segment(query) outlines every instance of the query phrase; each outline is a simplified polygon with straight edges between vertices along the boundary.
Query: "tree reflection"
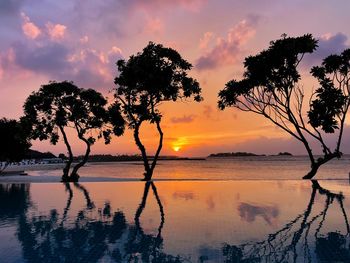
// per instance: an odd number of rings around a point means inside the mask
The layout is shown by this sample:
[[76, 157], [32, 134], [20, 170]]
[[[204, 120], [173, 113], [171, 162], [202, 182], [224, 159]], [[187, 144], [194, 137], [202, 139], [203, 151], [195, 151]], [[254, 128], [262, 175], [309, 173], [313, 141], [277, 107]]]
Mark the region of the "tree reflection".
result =
[[31, 204], [29, 196], [29, 192], [30, 186], [29, 184], [0, 184], [0, 220], [9, 219], [15, 219], [21, 214], [25, 212]]
[[[162, 230], [164, 226], [165, 218], [164, 210], [155, 185], [153, 182], [146, 182], [141, 202], [136, 211], [135, 216], [135, 224], [128, 224], [123, 211], [113, 211], [111, 205], [107, 202], [102, 208], [98, 209], [92, 200], [88, 191], [84, 186], [77, 183], [73, 184], [65, 183], [64, 186], [68, 194], [66, 204], [61, 214], [55, 209], [50, 211], [49, 215], [35, 215], [24, 210], [19, 213], [17, 237], [20, 242], [22, 247], [23, 259], [27, 262], [128, 262], [152, 262], [156, 263], [169, 262], [183, 262], [182, 258], [166, 254], [162, 251], [163, 245]], [[146, 206], [148, 195], [151, 188], [157, 202], [160, 215], [160, 222], [156, 235], [146, 234], [141, 225], [140, 218]], [[76, 216], [67, 216], [72, 213], [71, 205], [73, 201], [75, 192], [73, 189], [81, 191], [85, 197], [86, 204], [82, 209], [78, 210]]]
[[[235, 245], [223, 244], [222, 252], [226, 262], [297, 262], [301, 261], [306, 262], [312, 262], [315, 257], [322, 262], [350, 262], [350, 249], [346, 242], [350, 232], [348, 217], [344, 208], [344, 195], [340, 193], [334, 193], [320, 186], [319, 181], [312, 181], [312, 189], [310, 199], [305, 211], [297, 216], [278, 231], [269, 235], [267, 239], [259, 242], [251, 242], [237, 246]], [[325, 222], [330, 207], [335, 201], [339, 204], [341, 213], [344, 220], [346, 232], [344, 235], [339, 232], [330, 232], [325, 235], [320, 234]], [[324, 198], [324, 204], [323, 209], [317, 213], [313, 208], [317, 194]], [[311, 244], [311, 239], [315, 240], [315, 245]], [[311, 236], [312, 231], [315, 234]]]
[[[162, 229], [163, 229], [165, 218], [164, 210], [155, 185], [153, 182], [146, 182], [143, 195], [142, 200], [135, 214], [135, 226], [132, 226], [130, 229], [128, 241], [126, 245], [126, 253], [128, 256], [128, 262], [147, 262], [184, 262], [179, 256], [174, 256], [166, 254], [162, 251], [163, 247]], [[158, 205], [161, 219], [160, 224], [158, 228], [157, 235], [146, 234], [143, 229], [140, 223], [140, 217], [146, 206], [147, 199], [150, 187], [152, 188], [153, 193]]]

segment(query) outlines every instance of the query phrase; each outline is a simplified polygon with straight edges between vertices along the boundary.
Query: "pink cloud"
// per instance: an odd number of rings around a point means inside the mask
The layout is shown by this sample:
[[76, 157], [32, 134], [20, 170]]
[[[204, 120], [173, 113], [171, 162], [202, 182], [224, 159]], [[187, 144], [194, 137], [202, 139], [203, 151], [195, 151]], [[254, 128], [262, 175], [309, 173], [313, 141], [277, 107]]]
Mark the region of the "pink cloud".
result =
[[145, 33], [152, 34], [161, 34], [164, 30], [164, 25], [162, 21], [158, 18], [151, 18], [153, 19], [149, 19], [145, 26], [144, 31]]
[[208, 1], [206, 0], [177, 0], [169, 1], [159, 0], [139, 1], [133, 1], [127, 0], [131, 3], [133, 3], [136, 8], [150, 9], [159, 8], [164, 8], [174, 6], [179, 6], [188, 10], [195, 12], [199, 11], [199, 9]]
[[46, 22], [46, 27], [48, 34], [52, 40], [59, 40], [63, 38], [64, 38], [67, 27], [61, 24], [54, 24], [50, 22], [48, 22], [47, 24]]
[[212, 32], [205, 32], [202, 38], [200, 39], [199, 44], [199, 48], [202, 50], [207, 50], [209, 42], [213, 39], [214, 35], [214, 33]]
[[21, 13], [22, 19], [23, 19], [22, 30], [26, 37], [30, 38], [31, 39], [36, 39], [41, 33], [41, 31], [39, 27], [35, 25], [25, 13]]
[[260, 17], [252, 16], [248, 18], [241, 21], [235, 26], [229, 30], [226, 38], [217, 38], [216, 44], [213, 48], [197, 59], [196, 65], [197, 69], [202, 70], [211, 69], [222, 66], [230, 65], [236, 62], [240, 58], [242, 51], [242, 46], [255, 35], [256, 31], [255, 27], [257, 26]]
[[87, 43], [88, 43], [89, 39], [90, 38], [86, 35], [80, 38], [80, 43], [84, 44]]

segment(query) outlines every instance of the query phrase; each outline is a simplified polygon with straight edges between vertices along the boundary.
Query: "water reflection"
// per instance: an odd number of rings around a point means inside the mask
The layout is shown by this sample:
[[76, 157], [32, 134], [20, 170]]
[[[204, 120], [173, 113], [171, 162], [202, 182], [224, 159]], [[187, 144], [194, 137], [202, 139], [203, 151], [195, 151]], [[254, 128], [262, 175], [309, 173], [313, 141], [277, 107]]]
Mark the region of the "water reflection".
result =
[[[183, 262], [179, 256], [173, 256], [162, 252], [163, 239], [161, 235], [165, 220], [164, 210], [155, 185], [153, 182], [146, 182], [141, 202], [135, 214], [135, 225], [127, 224], [123, 211], [113, 211], [109, 203], [106, 203], [102, 209], [97, 210], [86, 188], [78, 183], [71, 184], [67, 183], [64, 184], [65, 188], [68, 193], [67, 203], [61, 215], [56, 209], [51, 210], [49, 215], [30, 216], [25, 209], [20, 211], [19, 215], [17, 237], [21, 244], [23, 253], [23, 258], [28, 262], [145, 262]], [[143, 229], [140, 222], [140, 218], [146, 206], [148, 195], [151, 188], [159, 208], [160, 223], [156, 235], [146, 234]], [[72, 186], [83, 192], [86, 203], [85, 208], [79, 211], [75, 217], [75, 221], [67, 223], [67, 215], [71, 205], [74, 194]]]
[[4, 221], [8, 220], [15, 219], [21, 214], [25, 212], [31, 204], [29, 196], [29, 184], [0, 184], [0, 221], [4, 222]]
[[[307, 184], [294, 184], [287, 187], [298, 185], [303, 192], [304, 207], [297, 206], [300, 212], [290, 211], [286, 220], [285, 200], [280, 198], [276, 203], [257, 201], [256, 194], [247, 194], [247, 190], [229, 188], [214, 196], [214, 192], [224, 189], [222, 184], [206, 195], [200, 194], [205, 187], [212, 188], [211, 183], [187, 185], [175, 182], [166, 184], [171, 188], [164, 189], [164, 183], [159, 182], [157, 186], [154, 182], [134, 183], [137, 187], [141, 186], [137, 202], [130, 206], [121, 206], [109, 201], [98, 199], [98, 191], [92, 191], [93, 187], [76, 183], [62, 184], [61, 195], [64, 199], [61, 205], [55, 205], [53, 209], [35, 209], [41, 203], [32, 196], [39, 185], [0, 185], [0, 212], [0, 222], [10, 221], [15, 228], [15, 236], [21, 249], [21, 262], [181, 262], [350, 262], [350, 250], [349, 243], [350, 229], [344, 195], [324, 188], [319, 182], [313, 181], [306, 190]], [[245, 224], [257, 232], [241, 237], [229, 233], [241, 228]], [[214, 242], [210, 242], [211, 236], [205, 234], [207, 230], [212, 232], [219, 231], [223, 227], [223, 234]], [[174, 193], [193, 193], [194, 199], [174, 198]], [[276, 195], [286, 191], [286, 186], [280, 183], [274, 187], [271, 182], [270, 189], [282, 189]], [[258, 233], [264, 226], [273, 231], [265, 237]], [[229, 224], [224, 226], [219, 217], [213, 219], [213, 214], [227, 218]], [[122, 197], [129, 200], [138, 191], [134, 191]], [[152, 232], [147, 222], [158, 222]], [[186, 222], [190, 218], [191, 229], [183, 230]], [[231, 192], [232, 203], [223, 198]], [[208, 199], [212, 204], [214, 199], [218, 201], [208, 209]], [[115, 184], [116, 187], [126, 187], [131, 184]], [[238, 201], [234, 198], [239, 192], [242, 196]], [[174, 210], [174, 206], [182, 205], [179, 210]], [[5, 258], [4, 262], [11, 262], [11, 258]], [[0, 256], [2, 247], [7, 244], [0, 244]], [[248, 190], [252, 185], [245, 184]], [[184, 251], [185, 246], [192, 248]], [[244, 183], [232, 183], [240, 186]], [[0, 227], [0, 236], [4, 229]], [[309, 196], [306, 202], [305, 193]], [[233, 213], [237, 217], [230, 217]]]
[[[350, 231], [348, 218], [343, 204], [344, 196], [340, 193], [334, 193], [320, 186], [319, 182], [312, 180], [312, 190], [309, 202], [305, 211], [286, 224], [284, 227], [269, 235], [266, 240], [255, 242], [250, 242], [240, 245], [234, 245], [224, 244], [222, 251], [225, 258], [225, 262], [313, 262], [315, 252], [318, 261], [323, 262], [350, 262], [350, 251], [346, 241], [348, 239]], [[335, 200], [338, 204], [346, 227], [346, 233], [342, 234], [338, 232], [329, 232], [325, 235], [320, 235], [320, 232], [326, 220], [328, 210]], [[316, 215], [311, 216], [317, 194], [324, 196], [324, 206]], [[313, 234], [316, 245], [310, 244]], [[257, 209], [257, 214], [261, 214]]]

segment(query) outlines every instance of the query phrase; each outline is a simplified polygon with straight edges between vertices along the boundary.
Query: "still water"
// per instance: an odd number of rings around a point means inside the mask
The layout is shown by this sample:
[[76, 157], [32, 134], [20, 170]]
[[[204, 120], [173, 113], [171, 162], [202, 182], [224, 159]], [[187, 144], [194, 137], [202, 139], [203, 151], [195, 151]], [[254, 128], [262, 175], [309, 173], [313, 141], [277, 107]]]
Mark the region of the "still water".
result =
[[[257, 157], [214, 158], [208, 158], [204, 160], [195, 161], [191, 160], [185, 161], [159, 161], [155, 170], [154, 179], [162, 179], [187, 180], [191, 179], [202, 180], [252, 180], [263, 179], [267, 180], [292, 179], [300, 179], [307, 173], [310, 167], [310, 160], [305, 156], [259, 156]], [[81, 169], [80, 173], [84, 178], [89, 177], [94, 177], [132, 179], [138, 179], [142, 178], [143, 168], [142, 162], [113, 162], [109, 163], [91, 163]], [[316, 178], [319, 179], [349, 179], [350, 165], [350, 155], [345, 155], [339, 160], [335, 159], [321, 167]], [[32, 171], [28, 172], [30, 175], [61, 176], [63, 171], [57, 170], [55, 171]]]
[[284, 180], [234, 181], [158, 181], [153, 183], [137, 182], [109, 182], [74, 184], [50, 183], [33, 184], [0, 184], [0, 262], [350, 262], [349, 233], [350, 190], [348, 181], [323, 180], [317, 181]]

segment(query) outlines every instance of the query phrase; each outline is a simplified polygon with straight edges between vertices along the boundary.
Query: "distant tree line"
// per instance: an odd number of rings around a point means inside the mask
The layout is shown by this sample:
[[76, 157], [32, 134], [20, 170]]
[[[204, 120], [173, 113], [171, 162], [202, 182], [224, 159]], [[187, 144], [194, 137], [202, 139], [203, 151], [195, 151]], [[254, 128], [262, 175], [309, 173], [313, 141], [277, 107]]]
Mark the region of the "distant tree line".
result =
[[[97, 90], [83, 89], [68, 81], [59, 82], [51, 81], [29, 96], [24, 105], [24, 117], [19, 121], [2, 119], [0, 127], [1, 139], [1, 161], [17, 160], [30, 144], [30, 140], [49, 140], [54, 145], [62, 138], [66, 146], [68, 155], [66, 165], [63, 171], [62, 181], [79, 181], [78, 170], [88, 161], [92, 145], [99, 139], [103, 139], [106, 144], [110, 143], [112, 135], [122, 136], [126, 127], [133, 131], [134, 140], [140, 152], [145, 170], [143, 179], [147, 181], [151, 179], [162, 149], [164, 136], [161, 124], [162, 116], [159, 106], [164, 102], [192, 99], [198, 102], [202, 101], [201, 90], [198, 81], [188, 76], [188, 71], [193, 67], [176, 50], [151, 42], [142, 51], [126, 60], [120, 60], [116, 63], [119, 73], [114, 82], [116, 86], [114, 100], [111, 105]], [[350, 48], [337, 55], [331, 55], [325, 58], [320, 66], [316, 66], [311, 69], [311, 75], [317, 79], [319, 86], [307, 101], [303, 86], [299, 82], [302, 76], [297, 69], [306, 54], [314, 52], [317, 48], [317, 41], [310, 33], [299, 37], [288, 37], [282, 34], [282, 38], [271, 42], [269, 48], [254, 56], [247, 57], [244, 63], [245, 71], [242, 80], [230, 80], [219, 93], [218, 108], [234, 107], [261, 115], [302, 144], [307, 152], [311, 164], [310, 171], [303, 178], [310, 179], [315, 176], [320, 166], [335, 158], [339, 158], [343, 155], [340, 149], [344, 131], [346, 117], [350, 104], [349, 90]], [[151, 160], [140, 137], [140, 127], [146, 122], [155, 125], [159, 135], [158, 146]], [[67, 135], [67, 129], [75, 130], [77, 137], [87, 146], [84, 156], [78, 164], [72, 167], [74, 158], [72, 148]], [[325, 136], [330, 134], [336, 137], [336, 144], [333, 148], [325, 141]], [[324, 154], [317, 158], [311, 144], [317, 142]], [[12, 139], [18, 144], [9, 143]], [[12, 138], [3, 139], [10, 134]], [[16, 130], [9, 132], [5, 129]], [[12, 152], [17, 147], [18, 151]]]

